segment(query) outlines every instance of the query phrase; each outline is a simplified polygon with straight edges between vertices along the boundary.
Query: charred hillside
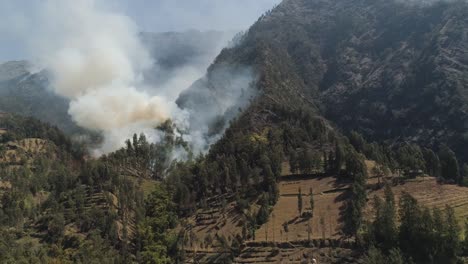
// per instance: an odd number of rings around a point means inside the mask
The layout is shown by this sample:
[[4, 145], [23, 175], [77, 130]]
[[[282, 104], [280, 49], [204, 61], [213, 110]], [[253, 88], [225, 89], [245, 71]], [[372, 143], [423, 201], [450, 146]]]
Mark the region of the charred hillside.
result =
[[[468, 5], [463, 1], [446, 3], [442, 2], [431, 4], [411, 4], [398, 1], [374, 1], [356, 0], [350, 1], [288, 0], [260, 18], [243, 37], [239, 45], [222, 51], [208, 71], [208, 86], [214, 96], [225, 87], [215, 80], [210, 84], [210, 73], [227, 66], [236, 67], [253, 66], [258, 74], [257, 88], [261, 92], [245, 113], [243, 124], [248, 120], [253, 121], [251, 125], [258, 128], [260, 119], [268, 123], [275, 115], [271, 110], [278, 106], [290, 109], [309, 108], [336, 124], [346, 134], [353, 130], [358, 131], [371, 140], [394, 142], [413, 142], [429, 147], [436, 147], [441, 143], [446, 143], [465, 159], [468, 141], [464, 133], [468, 125], [467, 102], [468, 66], [467, 23]], [[185, 98], [190, 98], [190, 93], [196, 89], [185, 92]]]

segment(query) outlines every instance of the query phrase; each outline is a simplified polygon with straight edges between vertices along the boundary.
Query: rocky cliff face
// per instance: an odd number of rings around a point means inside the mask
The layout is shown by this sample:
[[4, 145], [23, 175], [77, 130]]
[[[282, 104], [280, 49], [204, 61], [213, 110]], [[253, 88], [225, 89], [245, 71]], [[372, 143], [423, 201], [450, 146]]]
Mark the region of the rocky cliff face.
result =
[[[269, 120], [275, 115], [268, 111], [275, 105], [291, 108], [302, 106], [310, 107], [334, 123], [345, 132], [356, 130], [373, 140], [394, 142], [411, 141], [436, 148], [439, 143], [447, 143], [459, 153], [464, 159], [468, 158], [468, 116], [467, 112], [468, 92], [468, 3], [460, 1], [428, 3], [374, 0], [286, 0], [277, 7], [260, 18], [245, 35], [241, 43], [233, 48], [223, 50], [211, 67], [211, 73], [220, 67], [245, 65], [254, 67], [258, 77], [257, 87], [261, 93], [245, 113], [245, 120]], [[208, 84], [213, 94], [226, 85], [211, 85], [208, 78]]]

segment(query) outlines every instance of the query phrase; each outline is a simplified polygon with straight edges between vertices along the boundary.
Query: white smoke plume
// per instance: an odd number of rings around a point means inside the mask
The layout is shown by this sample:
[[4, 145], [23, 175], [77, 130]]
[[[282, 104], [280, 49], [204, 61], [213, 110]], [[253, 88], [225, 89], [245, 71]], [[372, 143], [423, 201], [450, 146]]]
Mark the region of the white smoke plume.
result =
[[[99, 151], [106, 152], [114, 150], [123, 143], [123, 139], [140, 130], [146, 130], [168, 119], [176, 108], [162, 96], [152, 96], [138, 88], [142, 83], [142, 72], [151, 66], [150, 56], [139, 40], [137, 26], [127, 17], [100, 9], [96, 2], [92, 0], [78, 0], [73, 2], [57, 0], [49, 0], [39, 7], [36, 17], [32, 21], [39, 24], [29, 26], [38, 30], [28, 37], [34, 54], [38, 58], [38, 62], [51, 73], [51, 86], [56, 93], [69, 99], [70, 103], [69, 113], [77, 124], [83, 127], [104, 133], [104, 147]], [[115, 134], [122, 133], [121, 138]]]
[[[72, 1], [54, 0], [44, 0], [32, 12], [15, 17], [12, 22], [16, 25], [13, 31], [20, 32], [36, 63], [50, 73], [51, 88], [56, 93], [70, 100], [69, 114], [79, 126], [103, 133], [104, 139], [102, 146], [96, 150], [96, 155], [111, 152], [124, 145], [124, 141], [135, 133], [146, 133], [148, 140], [157, 141], [159, 136], [154, 127], [168, 119], [172, 119], [179, 127], [193, 134], [186, 137], [196, 145], [196, 150], [205, 150], [210, 141], [201, 140], [200, 128], [190, 129], [190, 118], [204, 121], [196, 126], [208, 126], [212, 119], [202, 117], [203, 113], [188, 112], [179, 108], [175, 102], [181, 93], [196, 80], [204, 75], [206, 68], [205, 61], [173, 71], [165, 82], [145, 82], [144, 77], [157, 66], [146, 47], [141, 41], [138, 28], [129, 17], [110, 11], [99, 5], [103, 3], [96, 0], [76, 0]], [[244, 79], [251, 74], [241, 73], [242, 85], [248, 83]], [[221, 47], [214, 49], [212, 60]], [[231, 107], [238, 104], [233, 97]], [[232, 87], [239, 90], [243, 87]], [[230, 107], [225, 105], [224, 110]]]

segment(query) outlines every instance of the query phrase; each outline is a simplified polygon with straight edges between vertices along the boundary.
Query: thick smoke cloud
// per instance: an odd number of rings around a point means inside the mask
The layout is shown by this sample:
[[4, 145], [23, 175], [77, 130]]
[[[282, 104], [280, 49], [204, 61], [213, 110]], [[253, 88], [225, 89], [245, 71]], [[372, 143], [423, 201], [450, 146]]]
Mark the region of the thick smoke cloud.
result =
[[[85, 128], [100, 132], [104, 135], [104, 142], [95, 154], [97, 155], [115, 150], [123, 145], [124, 141], [135, 133], [144, 132], [151, 141], [158, 141], [159, 135], [153, 128], [168, 119], [172, 119], [180, 129], [187, 132], [185, 138], [193, 144], [196, 152], [206, 150], [208, 144], [212, 143], [216, 135], [207, 136], [208, 128], [218, 116], [212, 116], [210, 111], [198, 111], [197, 107], [181, 109], [176, 103], [178, 96], [192, 83], [203, 75], [209, 63], [223, 46], [219, 45], [196, 62], [188, 62], [169, 71], [157, 60], [158, 46], [149, 47], [141, 42], [142, 38], [137, 27], [129, 17], [110, 11], [98, 5], [99, 1], [89, 0], [75, 0], [71, 7], [69, 1], [55, 0], [46, 0], [35, 7], [32, 13], [14, 18], [21, 23], [13, 30], [20, 34], [35, 59], [35, 63], [49, 72], [52, 91], [70, 100], [69, 113], [77, 124]], [[245, 100], [245, 91], [251, 83], [253, 76], [250, 70], [232, 72], [223, 72], [223, 79], [231, 79], [229, 101], [226, 96], [212, 99], [217, 106], [216, 111], [231, 119], [233, 114], [228, 115], [228, 109], [242, 105], [237, 101]], [[157, 79], [158, 74], [166, 79], [162, 80]]]
[[177, 104], [184, 109], [188, 110], [189, 116], [189, 141], [193, 143], [195, 150], [203, 152], [207, 150], [207, 147], [217, 141], [227, 127], [230, 121], [239, 114], [239, 109], [244, 109], [256, 95], [256, 91], [255, 87], [256, 77], [254, 70], [250, 67], [246, 66], [218, 66], [207, 75], [196, 82], [186, 91], [181, 94], [177, 100]]
[[[142, 72], [151, 66], [150, 56], [138, 39], [138, 29], [128, 17], [100, 10], [93, 0], [81, 0], [73, 2], [73, 8], [69, 8], [67, 1], [51, 0], [44, 3], [38, 10], [36, 20], [39, 26], [37, 33], [31, 35], [30, 43], [36, 57], [39, 53], [38, 62], [51, 73], [51, 86], [56, 93], [69, 99], [70, 103], [69, 113], [78, 125], [104, 133], [103, 152], [113, 151], [128, 134], [134, 130], [144, 130], [168, 119], [175, 107], [162, 96], [150, 96], [145, 92], [138, 89], [142, 82]], [[116, 136], [116, 131], [122, 132], [121, 138]], [[118, 142], [111, 142], [114, 138]]]

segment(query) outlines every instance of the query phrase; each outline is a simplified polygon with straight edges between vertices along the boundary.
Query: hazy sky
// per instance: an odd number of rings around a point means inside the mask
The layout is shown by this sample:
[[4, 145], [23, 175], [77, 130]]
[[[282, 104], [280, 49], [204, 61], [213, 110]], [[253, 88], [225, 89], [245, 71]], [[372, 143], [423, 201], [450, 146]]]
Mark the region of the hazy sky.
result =
[[[116, 12], [127, 15], [132, 18], [142, 31], [162, 32], [167, 31], [181, 31], [189, 29], [210, 30], [242, 30], [247, 28], [264, 12], [280, 2], [282, 0], [94, 0], [101, 8], [110, 9]], [[34, 10], [47, 0], [0, 0], [0, 15], [3, 19], [0, 29], [0, 62], [15, 59], [27, 59], [24, 50], [24, 46], [20, 39], [14, 35], [15, 27], [22, 23], [16, 17], [34, 15]], [[73, 0], [62, 0], [70, 2], [70, 8], [73, 8]], [[13, 19], [5, 19], [5, 17]]]

